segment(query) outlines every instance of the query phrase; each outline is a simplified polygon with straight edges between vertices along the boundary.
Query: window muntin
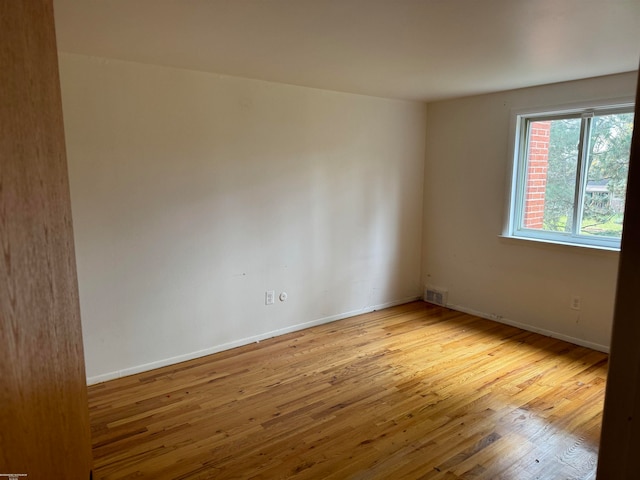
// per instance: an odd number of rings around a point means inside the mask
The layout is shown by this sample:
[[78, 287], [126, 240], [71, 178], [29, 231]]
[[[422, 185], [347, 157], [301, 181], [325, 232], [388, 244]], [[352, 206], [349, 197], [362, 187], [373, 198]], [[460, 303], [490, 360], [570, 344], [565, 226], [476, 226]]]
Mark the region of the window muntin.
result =
[[633, 104], [579, 110], [516, 115], [517, 130], [514, 178], [508, 236], [618, 249], [620, 244], [633, 118]]

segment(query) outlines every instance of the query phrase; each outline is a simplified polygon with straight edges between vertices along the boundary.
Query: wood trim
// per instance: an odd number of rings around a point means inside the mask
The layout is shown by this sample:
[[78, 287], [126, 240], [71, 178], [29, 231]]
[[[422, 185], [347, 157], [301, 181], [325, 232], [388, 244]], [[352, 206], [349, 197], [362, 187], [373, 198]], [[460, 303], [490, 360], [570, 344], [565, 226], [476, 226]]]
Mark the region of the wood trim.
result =
[[[640, 450], [640, 305], [638, 297], [640, 290], [640, 115], [636, 107], [630, 162], [616, 297], [611, 348], [610, 364], [606, 391], [600, 451], [597, 478], [601, 480], [612, 480], [637, 478], [637, 454]], [[640, 98], [640, 84], [639, 82], [636, 98]]]
[[89, 478], [91, 459], [87, 399], [68, 179], [66, 160], [52, 0], [34, 0], [26, 1], [0, 0], [0, 196], [0, 374], [0, 473], [26, 473], [30, 479], [58, 478], [73, 479]]

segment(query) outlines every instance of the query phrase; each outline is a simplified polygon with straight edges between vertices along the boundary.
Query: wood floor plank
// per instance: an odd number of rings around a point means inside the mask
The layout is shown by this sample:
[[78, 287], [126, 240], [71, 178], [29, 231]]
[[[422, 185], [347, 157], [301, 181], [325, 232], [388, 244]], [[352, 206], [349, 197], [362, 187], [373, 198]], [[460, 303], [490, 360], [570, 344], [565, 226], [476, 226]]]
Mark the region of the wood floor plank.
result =
[[141, 478], [158, 479], [389, 479], [521, 479], [594, 478], [608, 355], [554, 339], [421, 302], [416, 302], [303, 330], [187, 362], [89, 387], [89, 399], [96, 478], [109, 479]]

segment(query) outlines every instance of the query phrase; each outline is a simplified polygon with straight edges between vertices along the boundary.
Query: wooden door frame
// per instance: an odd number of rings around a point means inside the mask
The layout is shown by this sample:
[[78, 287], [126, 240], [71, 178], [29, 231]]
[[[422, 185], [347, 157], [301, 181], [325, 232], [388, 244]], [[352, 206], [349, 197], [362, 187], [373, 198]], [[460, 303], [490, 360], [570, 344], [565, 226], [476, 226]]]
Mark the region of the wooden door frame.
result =
[[[636, 456], [640, 450], [640, 117], [636, 102], [634, 129], [631, 150], [623, 232], [620, 255], [609, 368], [605, 400], [598, 466], [597, 480], [638, 479], [638, 460]], [[636, 101], [640, 96], [640, 82], [638, 82]]]
[[49, 478], [84, 479], [91, 477], [91, 450], [86, 383], [69, 190], [52, 0], [0, 0], [0, 356], [0, 473], [5, 474], [25, 474], [33, 480]]

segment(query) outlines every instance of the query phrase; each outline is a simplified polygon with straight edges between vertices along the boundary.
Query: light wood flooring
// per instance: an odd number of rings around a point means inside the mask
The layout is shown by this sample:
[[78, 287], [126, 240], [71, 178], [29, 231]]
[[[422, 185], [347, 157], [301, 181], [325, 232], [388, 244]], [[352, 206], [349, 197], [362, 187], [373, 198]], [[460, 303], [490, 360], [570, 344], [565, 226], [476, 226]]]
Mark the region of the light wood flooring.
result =
[[88, 387], [94, 458], [94, 479], [429, 479], [590, 480], [595, 474], [608, 355], [508, 326], [420, 302], [416, 302], [319, 326], [180, 364]]

